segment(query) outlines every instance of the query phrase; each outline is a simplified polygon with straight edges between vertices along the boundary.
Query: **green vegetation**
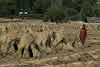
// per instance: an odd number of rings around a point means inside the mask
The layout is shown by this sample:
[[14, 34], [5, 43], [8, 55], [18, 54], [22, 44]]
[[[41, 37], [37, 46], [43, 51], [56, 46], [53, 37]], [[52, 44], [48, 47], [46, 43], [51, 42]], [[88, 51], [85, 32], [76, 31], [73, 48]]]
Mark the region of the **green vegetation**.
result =
[[100, 5], [98, 5], [95, 10], [95, 15], [96, 17], [100, 17]]
[[60, 21], [64, 20], [65, 15], [64, 14], [64, 8], [62, 7], [57, 6], [53, 6], [49, 8], [48, 7], [47, 12], [45, 12], [46, 17], [47, 15], [48, 20], [52, 21], [52, 22], [56, 21], [57, 22], [62, 22]]
[[10, 17], [10, 16], [15, 14], [16, 6], [15, 2], [16, 4], [16, 1], [12, 0], [0, 0], [0, 16], [6, 16]]
[[18, 13], [20, 9], [27, 10], [35, 19], [35, 17], [39, 18], [42, 17], [44, 21], [48, 21], [57, 22], [72, 20], [78, 20], [76, 19], [80, 20], [87, 21], [87, 17], [100, 17], [100, 5], [98, 5], [96, 4], [96, 0], [31, 0], [25, 1], [27, 0], [23, 1], [25, 0], [0, 0], [0, 16], [3, 17], [7, 17], [18, 16]]

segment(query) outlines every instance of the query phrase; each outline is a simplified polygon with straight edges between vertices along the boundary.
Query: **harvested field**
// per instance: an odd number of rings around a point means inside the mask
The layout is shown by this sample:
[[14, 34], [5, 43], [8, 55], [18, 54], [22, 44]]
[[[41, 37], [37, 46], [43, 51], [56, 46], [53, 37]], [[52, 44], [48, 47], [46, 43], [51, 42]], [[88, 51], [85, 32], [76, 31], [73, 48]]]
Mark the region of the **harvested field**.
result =
[[3, 22], [21, 22], [23, 20], [21, 19], [10, 19], [4, 18], [0, 18], [0, 23]]
[[99, 24], [86, 24], [86, 26], [88, 34], [87, 39], [84, 45], [83, 46], [80, 42], [79, 35], [82, 24], [78, 22], [66, 23], [57, 23], [59, 24], [53, 23], [43, 22], [39, 23], [29, 22], [27, 20], [27, 23], [22, 22], [20, 23], [1, 23], [0, 26], [0, 67], [99, 67], [100, 65], [100, 33], [99, 35], [100, 31], [97, 28]]

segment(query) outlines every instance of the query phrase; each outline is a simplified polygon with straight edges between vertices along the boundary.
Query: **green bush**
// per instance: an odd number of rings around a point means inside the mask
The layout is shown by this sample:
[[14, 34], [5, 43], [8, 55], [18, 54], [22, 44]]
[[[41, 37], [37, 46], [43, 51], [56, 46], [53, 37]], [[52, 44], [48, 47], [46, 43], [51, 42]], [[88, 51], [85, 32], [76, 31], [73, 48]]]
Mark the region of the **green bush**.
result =
[[48, 22], [48, 17], [45, 16], [43, 19], [43, 22]]
[[71, 18], [65, 17], [64, 20], [64, 22], [68, 22], [70, 19]]
[[64, 13], [64, 8], [63, 7], [55, 6], [56, 7], [52, 7], [48, 8], [46, 13], [44, 14], [48, 17], [48, 21], [49, 20], [52, 22], [59, 22], [63, 21], [65, 16]]
[[78, 15], [78, 11], [76, 9], [72, 8], [66, 8], [64, 12], [64, 13], [66, 17], [64, 20], [65, 22], [71, 20], [72, 18], [77, 16]]
[[70, 17], [78, 14], [78, 11], [76, 9], [72, 8], [66, 8], [64, 14], [65, 12], [65, 15]]
[[0, 0], [0, 16], [4, 17], [8, 17], [14, 15], [15, 15], [16, 7], [16, 1], [14, 0]]

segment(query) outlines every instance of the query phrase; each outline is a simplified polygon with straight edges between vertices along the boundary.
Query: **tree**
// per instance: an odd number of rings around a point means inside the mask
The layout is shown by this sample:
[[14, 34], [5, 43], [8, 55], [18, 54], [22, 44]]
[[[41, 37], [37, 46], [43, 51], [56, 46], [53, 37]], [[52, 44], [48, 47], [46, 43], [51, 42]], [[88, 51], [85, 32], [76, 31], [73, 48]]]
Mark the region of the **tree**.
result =
[[66, 8], [65, 11], [65, 15], [70, 17], [78, 14], [78, 11], [76, 9], [72, 8]]
[[85, 0], [72, 0], [73, 4], [72, 8], [76, 9], [79, 13], [83, 4], [83, 1]]
[[33, 2], [33, 11], [36, 13], [45, 13], [46, 9], [50, 7], [51, 3], [51, 0], [35, 0], [37, 1]]
[[48, 8], [46, 13], [45, 14], [47, 17], [49, 19], [53, 22], [60, 22], [64, 19], [65, 15], [64, 12], [64, 8], [59, 6], [57, 6], [53, 7], [55, 6]]
[[64, 13], [66, 17], [66, 19], [71, 20], [71, 18], [73, 18], [78, 15], [78, 11], [76, 9], [72, 8], [66, 8], [64, 12]]
[[0, 0], [0, 7], [1, 11], [0, 9], [0, 15], [3, 16], [8, 16], [12, 14], [12, 11], [14, 15], [14, 10], [16, 10], [16, 3], [15, 5], [16, 1], [14, 0]]
[[0, 0], [0, 7], [1, 11], [0, 9], [0, 15], [3, 16], [7, 15], [8, 12], [7, 7], [7, 2], [4, 0]]
[[87, 17], [90, 17], [95, 16], [95, 8], [94, 10], [96, 3], [95, 5], [93, 0], [84, 0], [83, 4], [81, 6], [80, 12], [81, 18], [82, 20], [87, 22]]
[[100, 6], [97, 6], [95, 10], [96, 17], [100, 17]]
[[73, 7], [73, 3], [72, 0], [63, 0], [62, 4], [63, 3], [62, 5], [65, 7], [72, 8]]

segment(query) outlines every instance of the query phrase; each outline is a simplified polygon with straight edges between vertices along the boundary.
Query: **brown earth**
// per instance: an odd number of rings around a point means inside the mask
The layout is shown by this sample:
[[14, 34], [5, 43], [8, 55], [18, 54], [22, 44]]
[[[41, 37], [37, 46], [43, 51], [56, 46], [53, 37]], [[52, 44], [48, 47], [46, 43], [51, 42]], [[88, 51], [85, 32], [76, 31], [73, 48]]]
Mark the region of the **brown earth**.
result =
[[13, 18], [15, 19], [4, 18], [0, 18], [0, 22], [21, 22], [23, 20], [21, 19], [17, 19]]

